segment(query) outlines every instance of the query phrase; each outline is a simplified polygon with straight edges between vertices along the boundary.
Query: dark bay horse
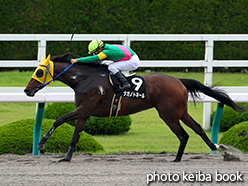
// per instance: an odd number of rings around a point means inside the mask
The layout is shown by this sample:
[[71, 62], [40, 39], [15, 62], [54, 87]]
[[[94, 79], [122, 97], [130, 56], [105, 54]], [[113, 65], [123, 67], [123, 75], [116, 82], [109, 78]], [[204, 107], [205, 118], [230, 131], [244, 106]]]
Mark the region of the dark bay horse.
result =
[[[71, 65], [68, 58], [69, 54], [59, 56], [55, 56], [50, 60], [50, 56], [42, 62], [35, 72], [24, 91], [27, 96], [34, 96], [36, 92], [43, 88], [47, 84], [49, 84], [48, 80], [54, 77], [58, 80], [64, 83], [73, 89], [75, 93], [75, 105], [76, 109], [70, 113], [56, 120], [50, 129], [41, 140], [38, 146], [38, 150], [44, 149], [46, 142], [56, 128], [66, 122], [73, 120], [77, 120], [75, 129], [68, 152], [65, 158], [59, 161], [70, 161], [86, 121], [90, 116], [103, 117], [108, 117], [110, 112], [111, 103], [114, 92], [108, 78], [109, 74], [107, 66], [98, 64], [75, 64], [70, 68], [67, 67]], [[195, 80], [189, 79], [182, 79], [160, 74], [143, 75], [146, 83], [146, 99], [140, 99], [123, 97], [121, 101], [121, 107], [119, 111], [119, 116], [127, 115], [131, 114], [155, 107], [158, 111], [159, 115], [170, 128], [174, 134], [178, 137], [180, 144], [176, 157], [174, 161], [178, 163], [181, 159], [188, 140], [189, 136], [178, 121], [180, 120], [198, 134], [212, 150], [227, 150], [224, 145], [213, 144], [207, 136], [202, 128], [189, 114], [187, 110], [188, 92], [197, 97], [199, 91], [231, 107], [237, 111], [242, 111], [242, 107], [239, 106], [230, 99], [228, 95], [219, 90], [208, 87]], [[63, 69], [69, 69], [66, 71]]]

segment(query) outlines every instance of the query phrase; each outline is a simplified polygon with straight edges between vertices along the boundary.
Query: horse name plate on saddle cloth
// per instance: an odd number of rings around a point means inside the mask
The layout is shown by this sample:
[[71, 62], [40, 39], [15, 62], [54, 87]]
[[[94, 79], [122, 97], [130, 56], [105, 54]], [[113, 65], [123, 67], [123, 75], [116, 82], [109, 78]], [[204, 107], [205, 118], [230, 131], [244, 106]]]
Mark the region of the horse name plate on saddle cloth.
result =
[[112, 86], [113, 86], [114, 92], [115, 93], [112, 100], [111, 108], [110, 113], [110, 117], [115, 117], [119, 114], [118, 113], [120, 102], [122, 97], [127, 97], [131, 98], [144, 99], [146, 96], [146, 86], [144, 78], [141, 76], [137, 76], [134, 74], [133, 74], [126, 77], [127, 80], [131, 86], [130, 90], [124, 91], [122, 92], [119, 87], [120, 85], [120, 83], [116, 77], [117, 76], [111, 75], [109, 75], [109, 79]]

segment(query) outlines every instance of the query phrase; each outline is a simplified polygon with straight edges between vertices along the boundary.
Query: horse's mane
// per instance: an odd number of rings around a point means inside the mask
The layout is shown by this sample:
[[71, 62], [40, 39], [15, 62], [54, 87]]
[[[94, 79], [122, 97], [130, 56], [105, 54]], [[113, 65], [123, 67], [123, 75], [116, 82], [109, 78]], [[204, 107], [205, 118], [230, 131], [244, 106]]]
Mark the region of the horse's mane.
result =
[[[69, 64], [70, 60], [69, 56], [72, 56], [72, 54], [73, 53], [69, 52], [68, 53], [57, 56], [53, 56], [51, 59], [51, 61], [56, 62], [68, 62]], [[76, 57], [76, 58], [81, 56], [76, 56], [78, 55], [72, 57], [72, 58]]]
[[[68, 52], [68, 53], [57, 56], [53, 56], [51, 59], [51, 61], [55, 62], [59, 62], [70, 63], [71, 58], [78, 58], [82, 57], [78, 55], [73, 55], [72, 52]], [[94, 68], [105, 67], [107, 66], [105, 65], [101, 65], [97, 63], [79, 63], [77, 64], [82, 65]], [[73, 57], [70, 57], [71, 56]]]

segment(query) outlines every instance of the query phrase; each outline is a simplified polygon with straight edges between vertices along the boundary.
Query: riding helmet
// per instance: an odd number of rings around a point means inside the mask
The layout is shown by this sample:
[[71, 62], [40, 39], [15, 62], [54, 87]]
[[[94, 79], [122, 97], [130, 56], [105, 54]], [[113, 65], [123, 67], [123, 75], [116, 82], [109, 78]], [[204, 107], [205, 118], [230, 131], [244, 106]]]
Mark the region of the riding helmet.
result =
[[89, 52], [87, 53], [92, 54], [98, 50], [103, 46], [104, 46], [104, 42], [98, 39], [94, 39], [96, 40], [93, 40], [89, 43], [88, 48]]

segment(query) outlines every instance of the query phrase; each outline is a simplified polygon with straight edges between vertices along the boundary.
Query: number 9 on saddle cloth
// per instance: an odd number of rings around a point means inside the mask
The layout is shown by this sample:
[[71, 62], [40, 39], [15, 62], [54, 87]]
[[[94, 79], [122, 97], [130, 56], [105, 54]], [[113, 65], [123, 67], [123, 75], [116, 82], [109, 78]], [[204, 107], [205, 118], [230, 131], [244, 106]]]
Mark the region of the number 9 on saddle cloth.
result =
[[144, 78], [141, 76], [137, 76], [134, 74], [130, 75], [126, 77], [127, 80], [131, 86], [131, 88], [122, 92], [122, 90], [118, 87], [120, 87], [120, 83], [116, 77], [116, 76], [109, 74], [109, 79], [112, 86], [113, 86], [114, 94], [112, 101], [110, 113], [110, 116], [108, 117], [117, 117], [120, 103], [122, 97], [127, 97], [131, 98], [144, 99], [146, 96], [146, 86]]

